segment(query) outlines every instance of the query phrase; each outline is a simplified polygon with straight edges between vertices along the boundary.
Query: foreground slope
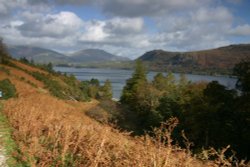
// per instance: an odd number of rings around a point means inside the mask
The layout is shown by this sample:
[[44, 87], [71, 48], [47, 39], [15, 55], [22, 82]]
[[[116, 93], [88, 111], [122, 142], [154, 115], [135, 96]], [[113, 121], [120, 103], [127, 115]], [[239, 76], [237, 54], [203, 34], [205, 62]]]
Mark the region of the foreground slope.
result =
[[150, 51], [146, 53], [140, 57], [138, 59], [149, 64], [149, 67], [155, 70], [170, 70], [177, 71], [192, 72], [196, 71], [219, 72], [230, 72], [234, 65], [238, 63], [242, 60], [250, 59], [250, 44], [242, 44], [238, 45], [232, 45], [215, 49], [201, 51], [185, 52], [172, 52], [160, 50], [156, 50]]
[[171, 145], [171, 143], [166, 144], [161, 142], [162, 139], [167, 139], [170, 135], [168, 131], [173, 126], [167, 126], [163, 132], [158, 130], [158, 137], [152, 138], [148, 136], [144, 136], [140, 138], [135, 138], [131, 137], [126, 133], [122, 133], [115, 129], [107, 125], [101, 124], [91, 119], [83, 113], [97, 106], [99, 102], [95, 100], [88, 102], [81, 102], [58, 99], [50, 95], [48, 90], [45, 89], [44, 84], [25, 72], [25, 68], [35, 72], [47, 73], [48, 72], [13, 61], [13, 62], [19, 68], [2, 65], [0, 66], [6, 70], [0, 70], [0, 80], [7, 78], [15, 85], [19, 96], [3, 102], [4, 104], [4, 112], [13, 128], [13, 137], [21, 150], [13, 154], [20, 162], [29, 164], [31, 166], [137, 166], [213, 166], [217, 166], [229, 163], [224, 160], [222, 155], [217, 161], [210, 162], [198, 160], [191, 155], [190, 151], [181, 149], [177, 146]]

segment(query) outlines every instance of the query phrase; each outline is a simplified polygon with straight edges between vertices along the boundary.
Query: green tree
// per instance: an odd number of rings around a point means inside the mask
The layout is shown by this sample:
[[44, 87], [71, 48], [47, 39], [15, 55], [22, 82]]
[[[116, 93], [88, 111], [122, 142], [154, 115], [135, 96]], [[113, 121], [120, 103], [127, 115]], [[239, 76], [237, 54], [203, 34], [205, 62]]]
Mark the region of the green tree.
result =
[[167, 84], [166, 89], [167, 87], [166, 92], [171, 92], [176, 91], [176, 84], [175, 75], [174, 77], [173, 72], [172, 74], [171, 72], [167, 74], [166, 78]]
[[13, 85], [9, 79], [3, 79], [5, 80], [1, 80], [0, 83], [0, 90], [2, 93], [2, 99], [6, 99], [6, 100], [12, 97], [16, 97], [17, 96], [16, 91], [16, 89], [14, 85]]
[[184, 116], [185, 118], [185, 122], [184, 124], [186, 128], [186, 132], [190, 140], [194, 141], [196, 148], [209, 147], [214, 147], [217, 149], [226, 146], [231, 143], [233, 131], [232, 132], [234, 122], [232, 118], [235, 115], [234, 110], [234, 104], [236, 93], [234, 90], [228, 90], [225, 86], [221, 85], [216, 81], [211, 81], [203, 91], [203, 95], [200, 97], [196, 97], [191, 99], [189, 107]]
[[136, 99], [136, 95], [138, 91], [137, 91], [139, 87], [146, 83], [147, 83], [146, 72], [145, 68], [143, 65], [141, 61], [137, 61], [136, 64], [134, 73], [132, 74], [132, 78], [128, 79], [124, 88], [123, 87], [122, 95], [120, 100], [122, 104], [126, 104], [127, 105], [131, 107], [129, 108], [134, 108], [137, 100]]
[[248, 159], [249, 158], [250, 152], [250, 123], [250, 61], [242, 61], [242, 62], [236, 65], [234, 69], [234, 73], [238, 78], [236, 85], [236, 88], [240, 90], [241, 94], [237, 99], [235, 103], [236, 107], [237, 117], [234, 117], [238, 120], [237, 121], [235, 125], [235, 133], [237, 136], [234, 141], [235, 144], [239, 151], [238, 151], [240, 155], [244, 157], [244, 156], [248, 155]]
[[99, 94], [99, 98], [108, 100], [112, 99], [113, 95], [111, 82], [108, 80], [106, 80], [104, 84], [100, 89]]
[[147, 81], [146, 75], [146, 71], [141, 61], [137, 61], [135, 68], [135, 70], [131, 78], [127, 80], [126, 84], [123, 90], [120, 102], [127, 107], [126, 113], [122, 114], [127, 118], [134, 120], [133, 124], [135, 124], [135, 129], [138, 133], [142, 133], [143, 131], [149, 127], [152, 121], [149, 121], [149, 119], [154, 118], [149, 116], [149, 115], [154, 116], [154, 115], [151, 109], [152, 109], [157, 102], [155, 101], [155, 97], [156, 89], [150, 85]]
[[166, 89], [167, 85], [167, 81], [165, 76], [161, 73], [157, 73], [154, 77], [154, 78], [152, 82], [153, 86], [157, 89], [161, 91], [167, 90]]

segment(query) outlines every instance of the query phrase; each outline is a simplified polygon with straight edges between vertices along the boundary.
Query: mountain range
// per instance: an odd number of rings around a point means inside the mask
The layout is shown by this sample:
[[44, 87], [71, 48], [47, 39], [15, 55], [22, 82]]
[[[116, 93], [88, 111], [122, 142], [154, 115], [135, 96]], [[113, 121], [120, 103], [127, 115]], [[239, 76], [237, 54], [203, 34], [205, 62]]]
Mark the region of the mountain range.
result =
[[90, 63], [97, 63], [117, 61], [126, 61], [130, 60], [130, 59], [123, 57], [114, 55], [103, 50], [97, 49], [87, 49], [78, 51], [71, 54], [66, 55], [52, 50], [38, 47], [28, 46], [8, 46], [8, 50], [10, 54], [13, 58], [19, 59], [23, 57], [27, 58], [29, 60], [33, 60], [34, 62], [43, 64], [46, 63], [46, 64], [50, 62], [57, 65], [58, 64], [74, 64], [76, 65]]
[[[144, 62], [147, 66], [149, 70], [160, 71], [171, 71], [175, 72], [196, 73], [216, 73], [227, 74], [232, 72], [234, 65], [243, 60], [250, 60], [250, 44], [240, 44], [236, 45], [231, 45], [214, 49], [198, 51], [186, 52], [173, 52], [161, 50], [154, 50], [147, 52], [135, 60], [140, 60]], [[30, 60], [32, 59], [37, 63], [47, 63], [51, 62], [55, 65], [68, 65], [88, 67], [99, 67], [106, 68], [104, 67], [115, 68], [132, 68], [133, 63], [130, 59], [123, 57], [114, 55], [103, 50], [97, 49], [88, 49], [77, 51], [68, 55], [63, 54], [55, 51], [43, 48], [38, 47], [26, 46], [9, 46], [8, 49], [11, 56], [19, 60], [21, 57], [25, 57]]]

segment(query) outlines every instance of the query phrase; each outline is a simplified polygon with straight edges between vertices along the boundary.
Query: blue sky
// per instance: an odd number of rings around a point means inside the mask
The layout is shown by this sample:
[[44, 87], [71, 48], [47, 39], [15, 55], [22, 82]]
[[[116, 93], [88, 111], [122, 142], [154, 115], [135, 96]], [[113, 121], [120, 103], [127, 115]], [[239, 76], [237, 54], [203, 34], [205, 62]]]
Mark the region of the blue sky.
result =
[[0, 36], [3, 37], [5, 42], [10, 45], [32, 45], [47, 48], [66, 53], [89, 48], [99, 48], [120, 56], [135, 58], [150, 50], [156, 49], [160, 49], [172, 51], [188, 51], [214, 48], [231, 44], [250, 43], [250, 1], [246, 0], [145, 0], [39, 0], [0, 0]]

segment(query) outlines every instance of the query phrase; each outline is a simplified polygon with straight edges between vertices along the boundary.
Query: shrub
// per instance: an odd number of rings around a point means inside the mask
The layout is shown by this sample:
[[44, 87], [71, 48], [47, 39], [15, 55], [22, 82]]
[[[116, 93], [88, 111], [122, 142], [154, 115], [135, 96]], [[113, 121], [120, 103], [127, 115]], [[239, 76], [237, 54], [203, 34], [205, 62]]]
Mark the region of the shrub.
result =
[[1, 71], [7, 74], [8, 75], [10, 75], [10, 71], [6, 68], [4, 67], [0, 67], [0, 71]]
[[37, 72], [34, 72], [30, 74], [38, 80], [41, 81], [45, 84], [45, 87], [49, 90], [52, 95], [61, 99], [72, 100], [83, 101], [87, 101], [88, 99], [88, 98], [87, 94], [82, 91], [80, 86], [80, 82], [78, 82], [75, 78], [71, 76], [72, 77], [65, 76], [61, 76], [60, 79], [62, 79], [62, 82], [59, 81], [54, 79], [54, 75], [45, 75], [41, 73]]
[[16, 91], [16, 90], [15, 86], [11, 83], [9, 79], [3, 79], [5, 80], [1, 80], [0, 83], [0, 91], [2, 91], [2, 99], [5, 99], [6, 100], [12, 97], [16, 97], [17, 96]]

